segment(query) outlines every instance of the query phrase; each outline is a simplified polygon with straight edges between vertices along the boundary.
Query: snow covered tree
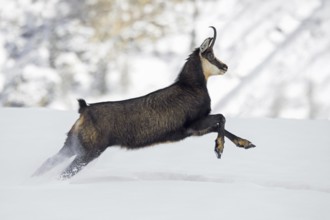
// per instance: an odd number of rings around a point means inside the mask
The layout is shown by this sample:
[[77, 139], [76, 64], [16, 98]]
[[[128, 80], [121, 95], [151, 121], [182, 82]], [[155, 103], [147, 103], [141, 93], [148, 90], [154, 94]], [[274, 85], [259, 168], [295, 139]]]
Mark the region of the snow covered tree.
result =
[[[48, 106], [58, 108], [76, 108], [76, 98], [83, 97], [94, 101], [108, 94], [136, 93], [137, 85], [135, 81], [141, 79], [138, 74], [149, 72], [149, 81], [153, 77], [162, 82], [171, 74], [175, 75], [186, 57], [204, 36], [208, 26], [216, 26], [219, 31], [219, 41], [215, 48], [229, 67], [229, 74], [221, 79], [209, 82], [209, 86], [215, 90], [220, 86], [224, 92], [214, 94], [213, 107], [227, 115], [311, 118], [329, 118], [330, 106], [328, 99], [330, 85], [329, 60], [329, 45], [330, 33], [328, 16], [330, 9], [329, 2], [325, 0], [302, 0], [286, 4], [285, 0], [261, 1], [237, 0], [233, 1], [211, 0], [172, 0], [168, 1], [158, 0], [46, 0], [0, 0], [0, 106]], [[163, 85], [155, 81], [155, 89]], [[140, 87], [151, 86], [147, 82]], [[159, 64], [158, 68], [150, 68]]]
[[[0, 98], [3, 105], [18, 105], [13, 96], [20, 100], [20, 106], [48, 105], [57, 100], [62, 100], [66, 106], [70, 106], [76, 97], [101, 95], [107, 93], [110, 88], [107, 78], [111, 74], [118, 74], [121, 82], [118, 88], [129, 87], [129, 71], [127, 58], [130, 53], [144, 48], [146, 44], [150, 44], [165, 34], [176, 30], [185, 20], [183, 15], [179, 14], [172, 16], [170, 10], [181, 4], [187, 4], [187, 0], [160, 1], [98, 0], [93, 1], [87, 0], [74, 0], [70, 1], [58, 0], [45, 1], [41, 0], [14, 0], [7, 3], [0, 9], [1, 15], [0, 26], [3, 37], [0, 41], [4, 49], [5, 61], [0, 68], [4, 76], [3, 94]], [[15, 89], [20, 81], [16, 78], [25, 78], [25, 84], [33, 83], [23, 70], [31, 64], [36, 71], [43, 70], [46, 78], [50, 72], [57, 72], [59, 80], [53, 81], [54, 89], [49, 88], [49, 92], [55, 90], [55, 95], [45, 95], [44, 99], [50, 99], [46, 102], [28, 102], [20, 97], [21, 93]], [[170, 25], [164, 17], [173, 19], [177, 22], [177, 26]], [[34, 90], [25, 90], [26, 95], [34, 96]], [[48, 84], [44, 83], [46, 91]], [[182, 6], [179, 10], [183, 10]]]

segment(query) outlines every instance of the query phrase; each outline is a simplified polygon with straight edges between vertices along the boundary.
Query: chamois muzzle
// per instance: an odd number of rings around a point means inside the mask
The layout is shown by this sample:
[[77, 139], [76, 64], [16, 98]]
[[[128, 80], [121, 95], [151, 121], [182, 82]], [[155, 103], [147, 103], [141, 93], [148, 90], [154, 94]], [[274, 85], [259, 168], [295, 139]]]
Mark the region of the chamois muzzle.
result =
[[226, 64], [222, 63], [221, 69], [225, 72], [228, 70], [228, 66]]

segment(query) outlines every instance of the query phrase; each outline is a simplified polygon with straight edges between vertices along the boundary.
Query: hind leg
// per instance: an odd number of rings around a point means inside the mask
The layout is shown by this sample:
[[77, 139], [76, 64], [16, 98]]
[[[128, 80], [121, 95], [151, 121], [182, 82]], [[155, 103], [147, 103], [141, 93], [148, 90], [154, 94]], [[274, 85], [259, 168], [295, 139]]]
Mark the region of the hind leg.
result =
[[81, 170], [89, 163], [100, 155], [104, 150], [100, 150], [96, 151], [93, 151], [79, 155], [75, 158], [69, 166], [61, 173], [60, 178], [61, 179], [66, 180], [64, 179], [68, 179], [75, 175]]
[[71, 157], [75, 154], [73, 150], [67, 145], [63, 145], [65, 146], [55, 155], [47, 159], [35, 172], [32, 176], [39, 176], [47, 172], [53, 168]]

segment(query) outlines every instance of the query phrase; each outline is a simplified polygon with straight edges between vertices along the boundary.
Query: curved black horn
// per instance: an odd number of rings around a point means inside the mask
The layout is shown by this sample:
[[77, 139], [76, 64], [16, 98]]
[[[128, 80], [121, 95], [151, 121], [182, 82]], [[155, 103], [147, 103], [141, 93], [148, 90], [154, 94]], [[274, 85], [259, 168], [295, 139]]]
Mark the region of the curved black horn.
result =
[[213, 48], [217, 35], [216, 28], [212, 26], [209, 27], [212, 28], [214, 32], [214, 36], [213, 36], [211, 45], [209, 47]]

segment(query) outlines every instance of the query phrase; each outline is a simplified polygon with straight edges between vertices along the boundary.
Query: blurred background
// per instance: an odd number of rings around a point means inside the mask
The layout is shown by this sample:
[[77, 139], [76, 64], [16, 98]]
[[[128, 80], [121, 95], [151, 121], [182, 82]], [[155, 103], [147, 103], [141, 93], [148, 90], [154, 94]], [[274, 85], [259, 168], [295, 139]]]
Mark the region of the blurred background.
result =
[[191, 51], [200, 45], [206, 37], [212, 36], [211, 24], [218, 29], [218, 39], [214, 48], [216, 56], [230, 67], [225, 76], [209, 78], [208, 86], [212, 100], [213, 112], [220, 112], [229, 117], [269, 117], [311, 119], [330, 119], [330, 3], [325, 0], [238, 0], [72, 0], [0, 0], [0, 107], [43, 107], [67, 110], [74, 110], [78, 109], [76, 98], [84, 98], [88, 102], [124, 99], [139, 96], [171, 84], [176, 78]]

